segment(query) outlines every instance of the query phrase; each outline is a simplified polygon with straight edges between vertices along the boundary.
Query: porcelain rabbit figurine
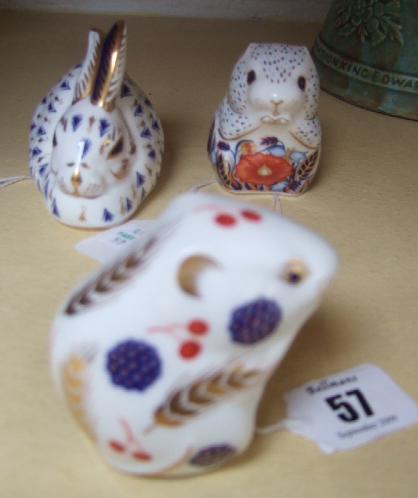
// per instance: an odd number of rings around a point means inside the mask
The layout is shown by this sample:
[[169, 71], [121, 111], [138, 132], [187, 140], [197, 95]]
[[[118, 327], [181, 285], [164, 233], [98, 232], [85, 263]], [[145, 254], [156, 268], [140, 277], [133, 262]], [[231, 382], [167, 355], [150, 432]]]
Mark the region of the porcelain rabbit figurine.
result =
[[251, 43], [238, 61], [232, 73], [228, 91], [216, 112], [209, 136], [208, 147], [209, 156], [223, 185], [234, 192], [278, 192], [288, 195], [298, 195], [304, 192], [312, 180], [316, 171], [320, 155], [321, 133], [317, 112], [319, 91], [318, 75], [307, 48], [282, 44], [261, 44]]
[[161, 125], [148, 98], [125, 73], [126, 57], [127, 29], [124, 22], [118, 21], [104, 38], [98, 31], [90, 31], [86, 56], [82, 64], [70, 70], [45, 97], [35, 111], [31, 126], [30, 139], [30, 171], [52, 215], [60, 221], [71, 226], [87, 228], [102, 228], [120, 223], [130, 217], [155, 185], [159, 176], [164, 143]]
[[286, 352], [298, 331], [319, 304], [323, 293], [336, 271], [336, 255], [329, 245], [316, 235], [274, 212], [201, 193], [188, 193], [175, 200], [161, 218], [157, 229], [145, 236], [137, 247], [118, 260], [100, 270], [71, 294], [57, 315], [51, 333], [51, 364], [54, 381], [72, 413], [107, 462], [125, 472], [144, 475], [184, 475], [208, 470], [243, 452], [253, 439], [257, 407], [267, 381]]

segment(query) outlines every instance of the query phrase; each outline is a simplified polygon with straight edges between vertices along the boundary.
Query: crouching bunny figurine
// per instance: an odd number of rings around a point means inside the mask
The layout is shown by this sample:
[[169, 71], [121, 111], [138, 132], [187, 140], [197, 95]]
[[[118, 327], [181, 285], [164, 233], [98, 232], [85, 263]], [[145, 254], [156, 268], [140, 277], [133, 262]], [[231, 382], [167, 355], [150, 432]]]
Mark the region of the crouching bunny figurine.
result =
[[289, 195], [297, 195], [303, 193], [313, 179], [319, 161], [321, 133], [317, 112], [319, 89], [318, 75], [307, 48], [282, 44], [258, 44], [252, 43], [235, 65], [226, 95], [216, 111], [208, 142], [208, 152], [222, 184], [233, 192], [277, 192]]
[[95, 274], [73, 292], [57, 315], [51, 333], [51, 365], [54, 381], [76, 420], [93, 441], [103, 458], [115, 468], [129, 473], [145, 475], [185, 475], [209, 470], [243, 452], [253, 439], [257, 408], [266, 383], [303, 324], [319, 305], [322, 295], [336, 271], [336, 256], [333, 249], [318, 236], [273, 212], [203, 193], [188, 193], [175, 200], [161, 218], [156, 229], [147, 233], [134, 249]]
[[31, 125], [30, 138], [30, 172], [43, 195], [48, 209], [55, 218], [68, 225], [86, 228], [101, 228], [120, 223], [130, 217], [155, 185], [159, 176], [164, 142], [160, 121], [156, 115], [148, 98], [125, 73], [127, 34], [126, 24], [119, 20], [105, 37], [95, 30], [89, 32], [87, 53], [82, 64], [70, 70], [45, 97], [35, 111]]

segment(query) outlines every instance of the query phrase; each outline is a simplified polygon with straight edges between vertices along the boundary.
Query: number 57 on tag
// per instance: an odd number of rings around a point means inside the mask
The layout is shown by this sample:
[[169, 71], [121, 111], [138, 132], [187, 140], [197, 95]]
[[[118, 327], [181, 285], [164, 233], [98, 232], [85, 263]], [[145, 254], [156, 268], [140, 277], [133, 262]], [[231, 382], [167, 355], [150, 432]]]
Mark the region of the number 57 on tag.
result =
[[284, 395], [288, 410], [288, 419], [286, 425], [291, 431], [309, 438], [316, 442], [324, 452], [348, 450], [366, 444], [375, 439], [418, 422], [418, 405], [403, 391], [398, 387], [388, 375], [375, 365], [361, 365], [361, 366], [321, 379], [310, 382]]

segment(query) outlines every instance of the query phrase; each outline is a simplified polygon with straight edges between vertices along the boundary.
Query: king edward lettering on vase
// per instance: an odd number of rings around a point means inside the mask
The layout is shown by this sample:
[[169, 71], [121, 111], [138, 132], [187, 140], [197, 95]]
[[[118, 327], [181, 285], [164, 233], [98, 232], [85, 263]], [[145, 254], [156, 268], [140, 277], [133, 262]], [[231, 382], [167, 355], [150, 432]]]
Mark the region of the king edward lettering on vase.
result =
[[418, 72], [416, 62], [418, 50], [418, 33], [417, 29], [418, 7], [416, 0], [373, 0], [366, 2], [358, 0], [334, 0], [324, 24], [315, 42], [313, 49], [313, 57], [318, 69], [323, 89], [351, 103], [376, 111], [411, 119], [418, 120]]
[[48, 209], [55, 218], [68, 225], [85, 228], [105, 228], [122, 222], [132, 216], [141, 203], [154, 187], [159, 177], [164, 144], [164, 138], [160, 122], [147, 96], [125, 73], [126, 60], [127, 30], [125, 23], [119, 20], [104, 38], [97, 30], [90, 31], [87, 50], [84, 61], [64, 75], [44, 98], [35, 110], [30, 129], [30, 172], [43, 196]]

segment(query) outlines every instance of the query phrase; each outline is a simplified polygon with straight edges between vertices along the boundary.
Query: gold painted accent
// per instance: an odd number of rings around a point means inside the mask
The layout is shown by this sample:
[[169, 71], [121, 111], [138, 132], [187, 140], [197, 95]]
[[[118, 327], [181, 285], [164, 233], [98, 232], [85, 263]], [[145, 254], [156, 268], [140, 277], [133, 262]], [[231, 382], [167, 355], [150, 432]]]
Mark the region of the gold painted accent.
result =
[[186, 293], [194, 297], [200, 297], [197, 287], [199, 275], [204, 271], [210, 268], [219, 268], [218, 264], [212, 259], [206, 256], [200, 255], [187, 257], [180, 266], [177, 273], [177, 282], [181, 289]]
[[272, 171], [268, 166], [264, 165], [258, 169], [257, 172], [260, 176], [265, 176], [263, 177], [270, 176], [272, 173]]
[[[126, 26], [124, 21], [115, 22], [116, 30], [114, 37], [112, 51], [104, 79], [101, 86], [99, 95], [92, 101], [92, 103], [101, 107], [106, 111], [110, 112], [114, 109], [116, 96], [109, 101], [108, 99], [110, 92], [111, 94], [113, 80], [117, 73], [121, 63], [121, 59], [124, 55], [126, 42]], [[100, 70], [98, 70], [95, 80], [101, 76]], [[106, 38], [103, 43], [109, 40]], [[123, 79], [123, 74], [119, 77]], [[103, 52], [100, 57], [103, 58]], [[102, 59], [100, 62], [103, 63]]]
[[87, 389], [86, 377], [88, 366], [88, 360], [82, 356], [74, 354], [67, 359], [62, 366], [61, 373], [63, 392], [68, 406], [72, 414], [81, 428], [92, 440], [96, 439], [94, 432], [85, 409]]
[[121, 168], [116, 172], [112, 172], [112, 174], [116, 179], [120, 180], [125, 179], [129, 172], [129, 169], [130, 163], [128, 158], [122, 160]]
[[79, 221], [81, 222], [85, 222], [86, 220], [86, 208], [83, 206], [81, 209], [81, 213], [79, 217]]
[[120, 214], [122, 214], [122, 215], [126, 213], [125, 202], [124, 204], [124, 200], [121, 196], [120, 201]]
[[82, 182], [81, 174], [80, 173], [78, 169], [73, 173], [73, 174], [71, 177], [71, 183], [73, 187], [74, 190], [73, 195], [78, 196], [80, 195], [78, 189]]
[[[230, 396], [242, 390], [259, 383], [265, 376], [265, 372], [258, 370], [244, 370], [241, 366], [237, 366], [231, 370], [223, 370], [207, 377], [199, 380], [175, 392], [170, 396], [166, 400], [154, 413], [154, 424], [147, 429], [148, 433], [152, 431], [156, 426], [161, 425], [171, 428], [183, 425], [194, 417], [198, 416], [204, 411], [210, 408], [214, 405], [224, 400], [226, 396]], [[196, 391], [198, 390], [203, 400], [196, 399]]]
[[298, 259], [294, 259], [287, 262], [280, 276], [282, 280], [286, 282], [291, 285], [297, 285], [301, 283], [309, 275], [309, 271], [307, 267], [303, 261]]

